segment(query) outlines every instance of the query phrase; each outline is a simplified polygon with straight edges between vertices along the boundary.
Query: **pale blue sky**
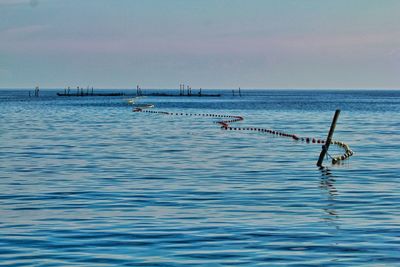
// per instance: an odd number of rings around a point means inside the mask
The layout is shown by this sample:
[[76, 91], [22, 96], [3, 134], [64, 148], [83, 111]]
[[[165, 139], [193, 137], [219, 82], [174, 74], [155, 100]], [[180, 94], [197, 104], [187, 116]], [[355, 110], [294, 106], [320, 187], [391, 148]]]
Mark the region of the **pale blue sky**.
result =
[[0, 0], [0, 88], [31, 88], [37, 85], [43, 88], [62, 88], [66, 86], [93, 86], [97, 88], [132, 88], [139, 84], [146, 88], [176, 88], [181, 83], [190, 84], [194, 88], [294, 88], [400, 88], [400, 1], [394, 0], [138, 0]]

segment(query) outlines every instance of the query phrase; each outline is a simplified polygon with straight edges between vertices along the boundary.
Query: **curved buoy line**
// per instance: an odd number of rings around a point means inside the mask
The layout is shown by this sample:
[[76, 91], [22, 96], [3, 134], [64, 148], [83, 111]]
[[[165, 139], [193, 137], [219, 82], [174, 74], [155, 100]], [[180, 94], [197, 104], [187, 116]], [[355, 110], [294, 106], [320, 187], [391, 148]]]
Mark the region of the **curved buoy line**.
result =
[[[215, 123], [221, 125], [221, 129], [225, 130], [234, 131], [252, 131], [271, 134], [277, 136], [290, 138], [296, 141], [300, 141], [309, 144], [325, 144], [325, 140], [309, 137], [300, 137], [297, 135], [269, 129], [254, 127], [233, 127], [229, 124], [244, 120], [244, 118], [240, 116], [226, 115], [203, 113], [194, 113], [172, 112], [146, 110], [155, 106], [148, 104], [141, 107], [137, 107], [133, 109], [133, 112], [138, 112], [169, 115], [180, 116], [205, 117], [218, 118], [221, 120], [215, 121]], [[333, 165], [351, 157], [354, 153], [346, 143], [338, 141], [332, 140], [330, 145], [335, 145], [343, 149], [344, 153], [341, 155], [335, 156], [331, 156]]]

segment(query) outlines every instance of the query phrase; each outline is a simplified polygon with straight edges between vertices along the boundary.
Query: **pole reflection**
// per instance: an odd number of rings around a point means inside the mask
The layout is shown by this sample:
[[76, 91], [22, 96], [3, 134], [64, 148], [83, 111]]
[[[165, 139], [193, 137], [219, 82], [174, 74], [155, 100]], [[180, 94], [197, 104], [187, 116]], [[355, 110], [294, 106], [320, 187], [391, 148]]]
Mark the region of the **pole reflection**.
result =
[[335, 186], [336, 181], [332, 172], [328, 167], [322, 167], [318, 170], [320, 170], [321, 174], [320, 185], [321, 191], [325, 194], [327, 198], [325, 207], [323, 207], [324, 215], [322, 219], [327, 222], [334, 223], [337, 229], [339, 228], [337, 222], [339, 218], [339, 215], [336, 208], [336, 202], [339, 193]]

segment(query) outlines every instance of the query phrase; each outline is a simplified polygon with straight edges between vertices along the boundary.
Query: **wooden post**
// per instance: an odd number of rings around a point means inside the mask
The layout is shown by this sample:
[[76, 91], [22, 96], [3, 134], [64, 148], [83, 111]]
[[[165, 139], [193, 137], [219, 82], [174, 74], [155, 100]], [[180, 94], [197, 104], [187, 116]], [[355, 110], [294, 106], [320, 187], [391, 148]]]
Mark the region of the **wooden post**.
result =
[[332, 138], [336, 125], [336, 123], [340, 113], [340, 111], [339, 109], [335, 111], [335, 113], [327, 138], [325, 143], [322, 147], [322, 150], [319, 157], [317, 164], [318, 167], [321, 167], [322, 165], [323, 160], [329, 148]]

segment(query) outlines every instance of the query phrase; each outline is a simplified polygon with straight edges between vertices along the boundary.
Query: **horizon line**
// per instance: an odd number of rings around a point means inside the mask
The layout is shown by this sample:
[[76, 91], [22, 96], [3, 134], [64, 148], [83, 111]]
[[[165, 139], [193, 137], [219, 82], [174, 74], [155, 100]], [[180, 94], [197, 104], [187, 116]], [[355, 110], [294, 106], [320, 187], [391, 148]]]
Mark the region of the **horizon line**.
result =
[[[249, 87], [236, 87], [232, 88], [224, 87], [216, 88], [194, 87], [196, 88], [191, 87], [192, 90], [200, 90], [198, 89], [207, 90], [238, 90], [239, 88], [242, 90], [400, 90], [400, 88], [378, 87], [364, 87], [366, 88], [358, 87], [357, 88], [351, 87], [337, 87], [339, 88], [329, 87], [331, 88], [326, 87], [320, 88], [322, 87], [301, 87], [293, 88], [289, 87], [271, 88], [265, 88], [257, 87], [253, 88]], [[136, 90], [136, 87], [129, 88], [117, 87], [112, 88], [110, 87], [99, 87], [89, 86], [90, 91], [92, 88], [98, 90]], [[36, 87], [0, 87], [0, 90], [34, 90]], [[141, 87], [141, 89], [146, 90], [179, 90], [179, 87], [173, 88], [149, 87]], [[39, 90], [61, 90], [68, 89], [65, 87], [45, 87], [41, 88], [39, 85]], [[79, 89], [87, 90], [87, 87], [79, 87]], [[74, 87], [70, 90], [75, 90], [78, 88]]]

